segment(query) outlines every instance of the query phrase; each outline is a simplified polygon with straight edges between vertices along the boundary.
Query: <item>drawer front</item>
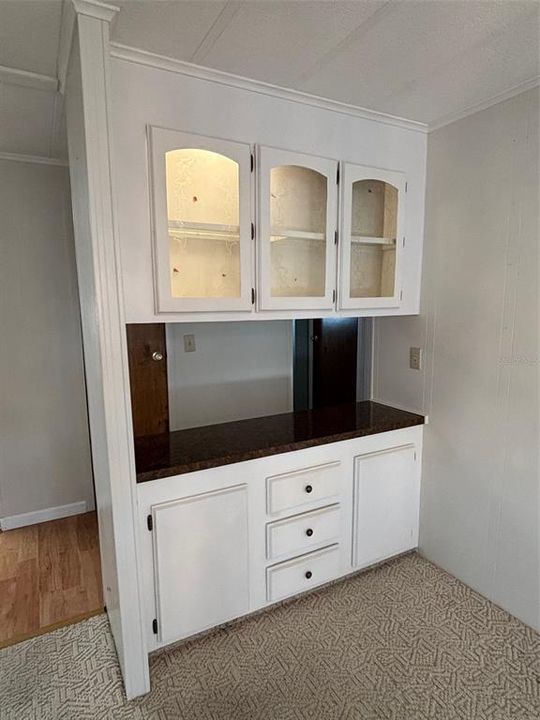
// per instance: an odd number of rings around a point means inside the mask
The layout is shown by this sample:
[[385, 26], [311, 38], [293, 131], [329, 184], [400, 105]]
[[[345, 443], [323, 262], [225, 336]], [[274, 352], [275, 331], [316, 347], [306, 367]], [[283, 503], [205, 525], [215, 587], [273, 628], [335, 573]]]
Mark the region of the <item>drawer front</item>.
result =
[[283, 520], [277, 521], [267, 525], [267, 559], [273, 560], [292, 555], [297, 555], [318, 547], [328, 545], [338, 540], [340, 532], [340, 506], [337, 504], [326, 508], [309, 512]]
[[272, 602], [303, 592], [337, 577], [340, 573], [340, 552], [339, 545], [335, 544], [325, 549], [267, 568], [267, 601]]
[[277, 514], [287, 510], [308, 506], [321, 501], [328, 501], [339, 496], [340, 488], [340, 462], [333, 462], [322, 465], [315, 466], [267, 478], [267, 510], [269, 514]]

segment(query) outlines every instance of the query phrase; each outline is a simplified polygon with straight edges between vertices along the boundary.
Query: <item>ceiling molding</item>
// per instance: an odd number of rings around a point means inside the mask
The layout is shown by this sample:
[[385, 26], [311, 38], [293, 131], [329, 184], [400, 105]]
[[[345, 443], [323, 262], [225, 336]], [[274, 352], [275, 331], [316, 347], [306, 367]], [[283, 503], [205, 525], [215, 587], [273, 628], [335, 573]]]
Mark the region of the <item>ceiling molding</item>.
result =
[[429, 127], [422, 122], [413, 121], [349, 104], [324, 98], [304, 92], [278, 86], [186, 62], [116, 43], [110, 42], [111, 56], [120, 60], [155, 68], [227, 86], [246, 90], [264, 95], [307, 105], [376, 122], [399, 127], [417, 132], [427, 133]]
[[55, 93], [58, 88], [58, 81], [56, 77], [41, 74], [17, 69], [4, 66], [0, 66], [0, 82], [12, 85], [31, 88], [48, 92]]
[[64, 167], [68, 167], [68, 161], [60, 158], [47, 157], [43, 156], [35, 156], [26, 154], [2, 152], [0, 150], [0, 160], [14, 161], [18, 162], [40, 164], [50, 165]]
[[441, 128], [500, 103], [512, 98], [522, 93], [540, 86], [540, 76], [536, 76], [515, 86], [503, 92], [481, 101], [458, 112], [449, 114], [428, 125], [428, 132], [433, 132]]
[[61, 25], [57, 58], [57, 71], [59, 88], [59, 92], [64, 93], [73, 40], [75, 25], [76, 15], [73, 3], [69, 0], [64, 0], [62, 7]]
[[107, 22], [111, 22], [120, 10], [117, 6], [105, 3], [98, 0], [68, 0], [73, 6], [75, 13], [88, 16], [94, 18]]

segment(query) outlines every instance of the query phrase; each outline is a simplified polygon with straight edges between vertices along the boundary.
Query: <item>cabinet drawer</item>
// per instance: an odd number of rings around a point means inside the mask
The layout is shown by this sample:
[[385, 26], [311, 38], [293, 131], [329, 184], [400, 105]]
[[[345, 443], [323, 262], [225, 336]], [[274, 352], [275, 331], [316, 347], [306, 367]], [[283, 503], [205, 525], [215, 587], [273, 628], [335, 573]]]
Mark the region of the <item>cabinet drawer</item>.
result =
[[327, 548], [271, 567], [267, 569], [267, 601], [273, 602], [307, 590], [337, 577], [340, 569], [340, 554], [339, 545], [335, 544]]
[[269, 514], [277, 514], [284, 511], [314, 504], [320, 501], [338, 497], [340, 488], [340, 462], [332, 462], [274, 476], [267, 478], [267, 510]]
[[299, 515], [267, 525], [267, 559], [271, 560], [304, 552], [334, 542], [339, 538], [340, 528], [340, 506], [337, 504], [332, 506]]

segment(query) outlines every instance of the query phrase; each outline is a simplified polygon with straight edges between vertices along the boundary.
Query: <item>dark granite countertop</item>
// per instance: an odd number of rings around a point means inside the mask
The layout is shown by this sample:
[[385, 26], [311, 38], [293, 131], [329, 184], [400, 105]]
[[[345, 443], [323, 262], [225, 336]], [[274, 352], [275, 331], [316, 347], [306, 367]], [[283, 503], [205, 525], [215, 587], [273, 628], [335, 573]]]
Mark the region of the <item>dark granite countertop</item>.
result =
[[422, 416], [370, 401], [366, 401], [307, 411], [288, 413], [176, 431], [165, 434], [141, 437], [135, 440], [135, 452], [137, 483], [243, 461], [413, 426], [425, 423]]

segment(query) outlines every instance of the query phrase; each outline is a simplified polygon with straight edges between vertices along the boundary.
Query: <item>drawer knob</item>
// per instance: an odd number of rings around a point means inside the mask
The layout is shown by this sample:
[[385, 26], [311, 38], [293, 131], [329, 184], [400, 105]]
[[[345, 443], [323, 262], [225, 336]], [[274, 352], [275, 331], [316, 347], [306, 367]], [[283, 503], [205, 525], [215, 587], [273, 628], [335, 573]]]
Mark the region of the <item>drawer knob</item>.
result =
[[311, 485], [307, 485], [305, 488], [306, 493], [311, 493], [313, 489]]
[[306, 534], [309, 538], [310, 537], [313, 535], [313, 529], [309, 528], [306, 530]]
[[305, 574], [305, 578], [309, 580], [310, 579], [312, 578], [312, 573], [311, 571], [307, 571]]

